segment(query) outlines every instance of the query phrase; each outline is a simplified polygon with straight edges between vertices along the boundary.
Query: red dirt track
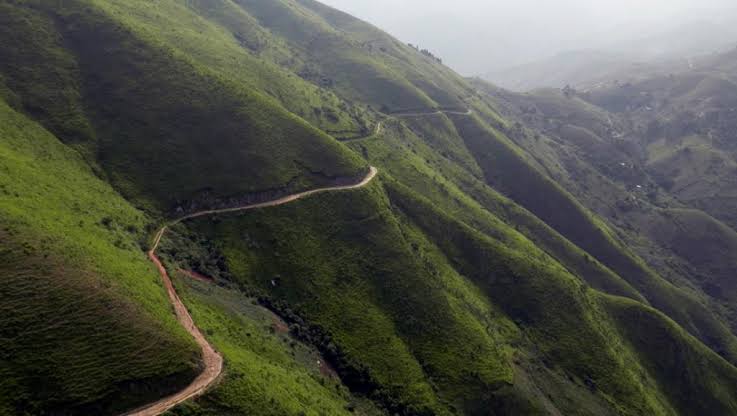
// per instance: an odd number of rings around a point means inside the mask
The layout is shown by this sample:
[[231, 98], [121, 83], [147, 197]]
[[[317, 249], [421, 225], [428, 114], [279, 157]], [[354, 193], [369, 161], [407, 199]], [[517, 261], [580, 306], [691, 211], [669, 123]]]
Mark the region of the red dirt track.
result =
[[223, 364], [223, 358], [206, 339], [195, 324], [186, 307], [178, 296], [168, 273], [156, 253], [161, 239], [169, 226], [190, 219], [215, 214], [234, 212], [281, 205], [318, 193], [354, 189], [363, 187], [371, 182], [378, 173], [376, 168], [370, 167], [369, 173], [358, 183], [351, 185], [326, 187], [294, 194], [271, 201], [224, 209], [200, 211], [178, 219], [162, 227], [157, 233], [154, 239], [154, 243], [148, 254], [149, 259], [156, 265], [163, 282], [179, 323], [192, 335], [202, 351], [202, 357], [204, 368], [203, 372], [183, 390], [133, 411], [124, 414], [124, 416], [158, 416], [177, 405], [202, 393], [216, 382], [222, 372]]

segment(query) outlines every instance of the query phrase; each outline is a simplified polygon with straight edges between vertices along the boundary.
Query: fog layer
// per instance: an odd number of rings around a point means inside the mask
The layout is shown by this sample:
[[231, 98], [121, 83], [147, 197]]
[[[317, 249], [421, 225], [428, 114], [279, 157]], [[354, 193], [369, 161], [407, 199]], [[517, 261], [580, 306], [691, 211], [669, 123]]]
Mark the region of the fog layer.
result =
[[617, 50], [631, 52], [639, 47], [648, 47], [647, 53], [667, 53], [669, 48], [677, 49], [683, 41], [697, 34], [705, 52], [713, 44], [737, 44], [737, 2], [732, 0], [453, 0], [323, 0], [323, 2], [368, 21], [405, 41], [431, 50], [453, 68], [465, 75], [482, 74], [545, 58], [566, 51], [584, 49]]

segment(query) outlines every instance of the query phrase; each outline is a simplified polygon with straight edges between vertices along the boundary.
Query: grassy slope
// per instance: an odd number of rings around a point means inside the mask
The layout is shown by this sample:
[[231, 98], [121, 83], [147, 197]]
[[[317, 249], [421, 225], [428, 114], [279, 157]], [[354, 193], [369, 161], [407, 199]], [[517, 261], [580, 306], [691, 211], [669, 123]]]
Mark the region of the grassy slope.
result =
[[[473, 204], [464, 200], [463, 194], [454, 190], [454, 182], [463, 185], [463, 181], [458, 179], [450, 167], [447, 158], [443, 164], [443, 158], [431, 152], [416, 138], [406, 131], [395, 131], [388, 129], [382, 140], [368, 140], [355, 144], [354, 148], [371, 158], [372, 162], [397, 175], [414, 190], [428, 196], [436, 206], [458, 218], [463, 218], [477, 230], [482, 231], [498, 239], [518, 252], [534, 253], [534, 250], [516, 243], [501, 231], [498, 223], [492, 222], [493, 226], [481, 220], [478, 209], [473, 209]], [[515, 225], [517, 229], [532, 237], [535, 242], [545, 247], [550, 247], [549, 251], [583, 276], [592, 277], [593, 270], [576, 269], [576, 255], [579, 259], [586, 258], [585, 254], [580, 252], [573, 257], [560, 256], [563, 239], [551, 230], [546, 233], [545, 227], [539, 227], [529, 218], [534, 218], [508, 201], [505, 205], [503, 198], [482, 193], [466, 185], [467, 192], [493, 212]], [[428, 230], [435, 230], [437, 241], [447, 241], [451, 233], [446, 229], [435, 224], [427, 227]], [[434, 137], [427, 138], [427, 131], [422, 131], [425, 140], [432, 145], [439, 142]], [[463, 246], [453, 258], [457, 258], [467, 251], [468, 247]], [[411, 208], [419, 205], [417, 200], [406, 204]], [[566, 353], [572, 356], [581, 356], [581, 351]], [[511, 304], [525, 304], [521, 299], [515, 299]], [[497, 289], [492, 293], [503, 293], [507, 296], [507, 291]], [[550, 307], [547, 301], [540, 302], [543, 308]], [[587, 262], [595, 266], [598, 262], [590, 258]], [[601, 285], [602, 281], [593, 280], [590, 284]], [[608, 286], [607, 290], [616, 290], [614, 286]], [[612, 282], [617, 280], [607, 279], [603, 282]], [[396, 134], [396, 143], [393, 137], [389, 133]], [[478, 258], [493, 258], [487, 255]], [[541, 297], [532, 296], [538, 301]], [[544, 387], [544, 382], [538, 381]]]
[[224, 379], [204, 398], [176, 410], [174, 414], [193, 415], [219, 415], [225, 413], [276, 415], [349, 415], [351, 409], [358, 415], [376, 414], [377, 410], [355, 398], [333, 377], [320, 371], [320, 367], [317, 363], [325, 360], [313, 348], [298, 341], [289, 335], [275, 331], [275, 322], [281, 321], [275, 315], [235, 289], [216, 286], [210, 283], [197, 282], [180, 274], [177, 289], [184, 297], [200, 327], [210, 335], [211, 340], [224, 355], [228, 365]]
[[[561, 270], [557, 272], [551, 264], [532, 266], [537, 273], [520, 272], [521, 268], [530, 267], [530, 258], [524, 259], [517, 251], [506, 259], [495, 249], [495, 255], [474, 254], [475, 250], [488, 251], [494, 244], [468, 228], [454, 226], [448, 217], [428, 215], [431, 205], [410, 198], [399, 205], [415, 214], [429, 234], [442, 238], [444, 248], [457, 263], [460, 271], [486, 289], [492, 300], [514, 320], [522, 323], [539, 348], [553, 355], [560, 353], [553, 361], [576, 374], [592, 377], [596, 386], [607, 392], [614, 392], [614, 398], [620, 400], [618, 410], [625, 412], [628, 405], [636, 407], [635, 414], [651, 414], [658, 411], [646, 407], [666, 405], [664, 412], [670, 413], [669, 405], [684, 415], [707, 410], [712, 414], [734, 414], [736, 402], [731, 393], [737, 380], [737, 369], [686, 332], [663, 314], [632, 300], [607, 296], [589, 290], [577, 291], [575, 279], [566, 281]], [[642, 389], [646, 392], [645, 403], [637, 403], [643, 392], [626, 391], [640, 385], [637, 381], [627, 379], [628, 375], [642, 381]], [[527, 296], [536, 289], [538, 294], [532, 303], [526, 303]], [[565, 324], [565, 316], [570, 313], [576, 325]], [[627, 339], [622, 345], [616, 342], [618, 332]], [[578, 301], [585, 304], [584, 311], [576, 311]], [[641, 369], [634, 362], [633, 352], [641, 361]], [[594, 315], [589, 325], [584, 317], [589, 314]], [[618, 362], [627, 370], [611, 367]], [[606, 354], [614, 354], [618, 359], [605, 358]], [[520, 298], [514, 297], [518, 290], [525, 295]], [[565, 343], [566, 336], [571, 336], [573, 342]], [[564, 357], [578, 357], [569, 363]], [[407, 198], [408, 190], [399, 190]], [[657, 387], [650, 382], [649, 377], [656, 381]], [[666, 399], [656, 391], [663, 392]], [[615, 318], [613, 323], [607, 316]]]
[[714, 141], [698, 136], [690, 136], [674, 140], [659, 139], [648, 146], [649, 158], [647, 162], [648, 171], [675, 197], [692, 207], [702, 210], [734, 227], [737, 222], [737, 216], [733, 207], [737, 196], [735, 190], [737, 183], [737, 163], [730, 153], [714, 145]]
[[637, 303], [619, 298], [605, 297], [603, 302], [610, 314], [616, 320], [621, 332], [636, 351], [648, 372], [666, 392], [668, 398], [682, 414], [736, 414], [737, 406], [733, 393], [737, 387], [737, 369], [684, 331], [674, 322], [660, 313]]
[[73, 414], [105, 413], [140, 404], [185, 385], [196, 373], [197, 347], [175, 320], [157, 274], [138, 246], [145, 237], [147, 219], [112, 190], [109, 185], [95, 177], [79, 156], [38, 125], [17, 113], [0, 100], [0, 232], [2, 239], [0, 268], [4, 277], [0, 299], [0, 381], [0, 414], [35, 414], [51, 411]]
[[478, 118], [451, 116], [473, 154], [477, 157], [489, 183], [529, 210], [625, 279], [653, 304], [733, 362], [737, 357], [737, 342], [734, 337], [696, 297], [674, 286], [661, 278], [615, 239], [602, 222], [594, 217], [558, 185], [530, 166], [515, 145], [500, 133], [486, 126]]
[[[339, 176], [358, 176], [365, 168], [343, 146], [257, 92], [237, 85], [178, 50], [167, 46], [137, 27], [127, 16], [71, 2], [66, 7], [49, 12], [59, 20], [55, 23], [46, 15], [18, 6], [11, 10], [16, 14], [31, 14], [34, 19], [30, 25], [21, 19], [14, 20], [15, 29], [20, 33], [40, 29], [51, 34], [41, 43], [46, 49], [56, 50], [75, 66], [66, 73], [53, 62], [44, 61], [43, 49], [14, 49], [14, 44], [7, 45], [7, 53], [21, 61], [30, 61], [44, 81], [39, 85], [32, 79], [25, 79], [16, 72], [24, 68], [6, 68], [9, 77], [18, 80], [11, 88], [19, 97], [26, 97], [33, 88], [48, 88], [52, 97], [58, 89], [82, 91], [78, 111], [87, 114], [95, 130], [96, 140], [88, 143], [85, 150], [95, 156], [115, 186], [137, 202], [168, 210], [185, 201], [216, 198], [286, 187], [294, 189], [306, 187]], [[57, 82], [53, 75], [60, 71], [71, 85]], [[208, 152], [209, 158], [197, 157], [204, 152]]]
[[[491, 236], [510, 244], [521, 239], [517, 233], [504, 232], [503, 223], [509, 224], [556, 258], [568, 268], [584, 278], [594, 287], [612, 294], [631, 297], [645, 302], [643, 297], [625, 281], [529, 212], [488, 186], [472, 167], [464, 169], [469, 163], [457, 164], [453, 150], [458, 154], [467, 153], [465, 144], [458, 142], [461, 137], [443, 134], [443, 130], [417, 127], [426, 119], [428, 124], [435, 125], [442, 121], [451, 122], [444, 116], [431, 116], [406, 121], [411, 128], [418, 131], [419, 137], [395, 122], [386, 124], [385, 134], [376, 140], [366, 140], [350, 144], [354, 149], [369, 159], [372, 164], [378, 166], [431, 200], [440, 208]], [[453, 143], [453, 145], [437, 148], [442, 143]], [[524, 249], [524, 245], [516, 247]]]
[[[372, 159], [372, 164], [376, 161], [381, 161], [380, 166], [390, 167], [393, 173], [397, 173], [405, 180], [411, 181], [413, 185], [413, 189], [420, 191], [429, 195], [433, 195], [438, 190], [433, 190], [433, 187], [437, 188], [438, 183], [430, 184], [417, 179], [417, 176], [407, 173], [413, 169], [423, 169], [427, 175], [432, 175], [432, 173], [428, 173], [425, 163], [431, 163], [428, 161], [423, 161], [421, 156], [431, 156], [433, 152], [428, 152], [426, 148], [422, 149], [422, 142], [410, 142], [409, 147], [413, 148], [414, 152], [420, 155], [420, 157], [410, 155], [410, 150], [406, 149], [386, 147], [386, 143], [391, 141], [391, 133], [394, 133], [390, 127], [389, 133], [385, 133], [382, 138], [373, 138], [358, 142], [353, 145], [356, 150], [368, 156]], [[487, 217], [486, 220], [493, 222], [484, 224], [487, 231], [488, 230], [496, 228], [497, 230], [496, 234], [506, 235], [506, 238], [510, 238], [505, 242], [519, 252], [536, 252], [529, 245], [523, 246], [517, 238], [510, 237], [515, 233], [508, 231], [502, 231], [505, 229], [498, 222], [498, 220], [495, 222]], [[226, 232], [224, 230], [229, 229], [233, 231], [225, 233], [230, 235], [225, 246], [233, 245], [237, 245], [236, 241], [240, 238], [238, 235], [243, 235], [243, 231], [236, 231], [239, 230], [245, 230], [244, 226], [234, 227], [231, 222], [227, 222], [223, 225], [219, 225], [222, 234]], [[242, 245], [239, 245], [240, 249], [244, 251], [251, 250], [255, 247], [258, 247], [259, 252], [263, 250], [269, 251], [273, 251], [273, 248], [268, 248], [260, 247], [261, 243], [257, 242], [249, 230], [253, 229], [249, 227], [247, 233], [246, 241], [248, 241], [247, 248]], [[263, 274], [265, 275], [261, 278], [266, 280], [261, 282], [261, 287], [269, 287], [269, 280], [268, 276], [279, 276], [279, 280], [284, 280], [286, 275], [275, 271]], [[447, 187], [446, 191], [442, 191], [435, 200], [438, 201], [448, 200], [447, 193], [444, 199], [442, 196], [442, 192], [448, 192], [447, 189], [451, 189], [451, 195], [453, 195], [457, 198], [464, 199], [463, 194], [457, 191], [453, 192], [452, 189], [452, 183], [446, 183]], [[388, 154], [392, 154], [403, 160], [404, 163], [392, 163], [391, 160], [387, 160], [387, 155], [382, 156], [379, 152], [385, 152]], [[444, 207], [444, 211], [453, 212], [457, 215], [462, 215], [460, 212], [465, 211], [458, 207], [453, 208], [450, 203], [450, 205]], [[333, 305], [333, 307], [338, 308], [344, 311], [343, 314], [347, 310], [352, 310], [353, 306], [342, 304], [344, 305]], [[537, 384], [538, 383], [544, 386], [546, 381], [551, 384], [548, 375], [548, 377], [538, 376]], [[517, 401], [510, 399], [506, 401], [502, 399], [501, 401], [497, 395], [494, 400], [495, 403], [511, 403], [509, 402], [520, 404]], [[252, 270], [239, 270], [237, 266], [234, 269], [236, 274], [253, 274]], [[235, 263], [241, 266], [252, 263], [243, 258], [240, 260], [236, 260]], [[519, 381], [519, 375], [514, 382], [515, 389], [522, 389], [521, 385], [524, 384]], [[476, 210], [471, 209], [474, 215], [467, 215], [469, 221], [480, 213], [477, 207]], [[288, 237], [283, 240], [290, 242], [285, 244], [290, 247], [294, 244], [292, 241], [298, 237]], [[645, 394], [642, 400], [648, 401], [655, 400], [657, 401], [661, 399], [653, 399], [650, 394]], [[313, 210], [324, 213], [330, 212], [328, 208], [325, 207]], [[270, 244], [282, 245], [277, 242], [279, 241], [283, 241], [281, 237], [276, 237], [274, 241]], [[283, 261], [283, 254], [279, 252], [276, 261], [277, 263]], [[301, 257], [303, 250], [299, 250], [292, 248], [287, 248], [287, 251], [292, 252], [300, 252]], [[318, 255], [314, 255], [311, 261], [314, 262], [314, 259], [326, 257], [330, 257], [332, 256]], [[272, 229], [270, 233], [262, 233], [268, 235], [274, 234], [279, 236], [281, 232], [276, 232]], [[512, 390], [515, 392], [512, 397], [522, 394], [525, 398], [524, 394], [517, 390]], [[319, 291], [321, 297], [326, 296], [322, 289], [311, 289]], [[477, 216], [475, 225], [482, 224], [487, 221], [480, 221]], [[449, 167], [448, 166], [437, 166], [441, 172], [442, 171]], [[575, 352], [567, 351], [572, 356], [577, 356], [579, 352]], [[401, 141], [406, 143], [409, 136], [405, 136]], [[291, 223], [289, 227], [299, 227], [299, 225]], [[541, 262], [545, 261], [550, 262], [549, 258], [542, 258]], [[309, 232], [304, 234], [315, 235], [320, 233]], [[310, 291], [308, 289], [304, 288], [296, 292]], [[225, 256], [231, 258], [236, 257], [231, 251], [230, 256]], [[570, 400], [573, 402], [580, 406], [580, 401]], [[400, 394], [400, 398], [407, 401], [406, 397]], [[298, 231], [293, 234], [300, 235], [304, 233]], [[440, 180], [440, 176], [436, 175], [435, 180]], [[254, 222], [249, 222], [252, 224], [259, 224], [259, 221]], [[560, 244], [560, 242], [555, 240], [554, 244]], [[519, 217], [524, 218], [522, 214], [517, 214]], [[315, 220], [308, 220], [305, 222], [309, 223]], [[330, 216], [334, 218], [336, 216], [331, 213]], [[237, 257], [241, 257], [243, 255], [238, 253]], [[561, 397], [565, 397], [565, 394], [560, 394]], [[439, 204], [442, 206], [442, 202], [436, 202]], [[579, 256], [584, 257], [582, 252]], [[408, 153], [404, 154], [398, 150]], [[467, 205], [470, 202], [464, 201]], [[535, 398], [535, 393], [531, 395]], [[437, 161], [433, 161], [432, 163], [437, 163]], [[360, 257], [357, 254], [355, 258]], [[526, 403], [523, 399], [521, 402]], [[415, 176], [415, 180], [411, 179]], [[270, 227], [274, 227], [273, 223]], [[280, 266], [279, 270], [283, 270]], [[369, 364], [369, 368], [373, 367]], [[520, 411], [518, 407], [516, 411]], [[566, 392], [570, 395], [572, 393]], [[276, 251], [281, 251], [277, 249]], [[505, 410], [510, 411], [510, 409]], [[310, 252], [314, 253], [315, 251]]]
[[307, 78], [321, 81], [328, 87], [351, 100], [364, 102], [386, 111], [436, 107], [463, 107], [459, 97], [468, 93], [468, 88], [449, 70], [368, 24], [311, 0], [295, 2], [280, 0], [276, 1], [256, 0], [236, 0], [239, 5], [273, 33], [289, 42], [304, 64], [292, 68]]
[[[546, 146], [550, 141], [548, 137], [538, 137], [534, 140], [527, 134], [515, 135], [515, 141], [535, 155], [552, 157], [544, 162], [546, 170], [583, 202], [615, 225], [620, 238], [647, 260], [649, 264], [670, 281], [704, 292], [701, 296], [711, 309], [721, 314], [721, 305], [727, 306], [727, 316], [734, 316], [728, 301], [734, 267], [729, 255], [723, 254], [733, 238], [725, 227], [709, 216], [692, 210], [659, 209], [658, 206], [683, 207], [681, 203], [670, 197], [669, 192], [685, 201], [687, 193], [713, 195], [729, 200], [731, 191], [725, 190], [731, 170], [728, 162], [718, 155], [717, 149], [698, 137], [691, 137], [681, 141], [659, 140], [648, 146], [648, 155], [638, 149], [636, 137], [623, 140], [616, 130], [610, 133], [607, 128], [626, 126], [617, 115], [601, 116], [603, 110], [594, 108], [575, 97], [564, 97], [562, 93], [538, 92], [522, 96], [493, 90], [487, 84], [476, 84], [490, 93], [505, 98], [503, 109], [517, 119], [522, 119], [539, 132], [543, 131], [553, 139], [554, 146]], [[654, 170], [661, 177], [671, 180], [670, 188], [662, 190], [649, 176]], [[589, 140], [565, 122], [583, 125], [591, 136]], [[714, 200], [699, 198], [710, 211], [719, 206]], [[557, 130], [544, 128], [556, 123], [562, 127]], [[723, 249], [713, 245], [717, 241], [723, 241]], [[523, 111], [514, 111], [518, 104]], [[650, 165], [643, 169], [644, 160]], [[590, 129], [604, 135], [597, 136]]]
[[[609, 235], [605, 227], [537, 169], [542, 167], [483, 121], [507, 130], [510, 125], [482, 103], [467, 98], [470, 88], [449, 70], [366, 24], [309, 0], [263, 0], [159, 2], [85, 0], [67, 2], [57, 9], [35, 2], [2, 5], [2, 37], [30, 42], [31, 48], [18, 48], [19, 42], [0, 43], [0, 70], [9, 89], [2, 94], [82, 152], [93, 165], [98, 164], [123, 193], [150, 208], [168, 210], [185, 200], [207, 202], [256, 190], [309, 187], [337, 176], [355, 176], [365, 167], [358, 154], [387, 170], [386, 182], [362, 191], [321, 196], [289, 206], [225, 218], [200, 220], [193, 228], [215, 241], [236, 281], [285, 301], [303, 317], [329, 333], [330, 342], [319, 346], [335, 360], [347, 386], [367, 394], [392, 410], [408, 414], [491, 413], [498, 414], [656, 414], [689, 413], [700, 407], [728, 411], [734, 398], [712, 385], [732, 383], [733, 368], [651, 309], [643, 308], [643, 320], [673, 330], [651, 337], [585, 285], [652, 304], [667, 312], [725, 356], [733, 354], [731, 337], [693, 300], [660, 280]], [[222, 385], [182, 412], [213, 414], [225, 412], [297, 413], [300, 406], [316, 413], [343, 413], [350, 397], [319, 378], [246, 315], [240, 294], [186, 289], [194, 316], [224, 353], [228, 372]], [[431, 116], [403, 124], [389, 119], [384, 134], [350, 143], [356, 155], [320, 131], [365, 133], [374, 118], [368, 106], [388, 111], [440, 107], [465, 108], [464, 96], [479, 116]], [[674, 367], [652, 351], [662, 344], [686, 344], [693, 362], [709, 361], [704, 384], [691, 377], [683, 385], [661, 373]], [[185, 361], [160, 359], [160, 367], [146, 367], [157, 378], [187, 366]], [[132, 237], [120, 232], [116, 218], [109, 223], [123, 247]], [[142, 311], [170, 323], [154, 302]], [[700, 403], [686, 402], [672, 393], [699, 394]], [[537, 196], [554, 200], [557, 210], [547, 211]], [[106, 259], [100, 252], [83, 252], [79, 258]], [[521, 203], [527, 210], [496, 192], [489, 183]], [[145, 299], [130, 282], [128, 296]], [[237, 328], [253, 328], [254, 341]], [[263, 380], [239, 376], [255, 373], [266, 374]]]
[[[218, 223], [200, 222], [196, 228], [218, 236], [233, 273], [242, 284], [254, 285], [270, 292], [275, 298], [288, 300], [292, 307], [310, 321], [327, 329], [346, 356], [346, 367], [354, 370], [365, 368], [372, 383], [378, 383], [379, 388], [371, 391], [390, 406], [412, 412], [443, 414], [448, 411], [429, 383], [429, 379], [442, 391], [444, 401], [459, 403], [511, 377], [511, 369], [505, 363], [506, 352], [495, 348], [494, 331], [505, 330], [506, 324], [490, 317], [481, 321], [473, 315], [487, 316], [492, 312], [484, 301], [475, 297], [473, 290], [448, 266], [431, 260], [435, 253], [432, 245], [411, 229], [407, 229], [393, 217], [378, 185], [369, 190], [314, 198], [297, 204], [251, 213], [235, 218], [224, 218]], [[269, 283], [273, 278], [281, 282], [274, 290]]]
[[[217, 236], [216, 244], [225, 254], [231, 270], [242, 284], [255, 285], [278, 299], [286, 299], [302, 316], [326, 329], [343, 351], [349, 367], [366, 368], [372, 380], [379, 382], [383, 400], [414, 412], [446, 413], [444, 403], [452, 403], [457, 409], [472, 413], [479, 408], [493, 408], [500, 413], [544, 414], [543, 393], [524, 391], [521, 376], [508, 369], [496, 375], [476, 372], [489, 368], [478, 360], [495, 356], [473, 340], [487, 333], [489, 343], [504, 352], [514, 345], [516, 362], [528, 362], [528, 354], [544, 357], [558, 371], [577, 381], [571, 382], [561, 375], [555, 392], [550, 386], [553, 376], [539, 368], [524, 373], [550, 394], [559, 393], [550, 400], [566, 414], [583, 414], [608, 407], [627, 414], [670, 414], [677, 406], [661, 393], [671, 387], [666, 382], [656, 387], [626, 342], [618, 342], [615, 328], [597, 301], [597, 295], [550, 259], [544, 262], [532, 244], [525, 250], [511, 250], [437, 211], [430, 203], [393, 181], [386, 186], [394, 209], [381, 208], [383, 196], [378, 185], [359, 194], [325, 195], [284, 207], [217, 219], [197, 221], [196, 230]], [[733, 368], [720, 358], [714, 368], [730, 377]], [[449, 357], [440, 343], [451, 341], [455, 351]], [[477, 391], [472, 387], [489, 376], [487, 388]], [[437, 330], [444, 335], [429, 342], [424, 337]], [[376, 345], [365, 341], [394, 334], [385, 341]], [[418, 270], [427, 270], [423, 280], [411, 276]], [[582, 385], [594, 386], [588, 396], [580, 391]], [[432, 380], [433, 390], [423, 390], [424, 380]], [[387, 256], [390, 247], [406, 253]], [[728, 403], [728, 399], [716, 397], [714, 403]], [[440, 309], [436, 302], [450, 302]], [[412, 265], [420, 259], [425, 266]], [[457, 348], [467, 344], [468, 352]], [[680, 331], [673, 339], [686, 336]], [[461, 359], [467, 353], [474, 359]]]
[[[459, 271], [482, 289], [484, 293], [526, 332], [540, 353], [558, 368], [580, 380], [591, 380], [614, 407], [621, 411], [656, 413], [667, 412], [668, 405], [653, 391], [636, 381], [638, 369], [629, 352], [619, 345], [605, 317], [587, 294], [587, 287], [549, 258], [546, 262], [534, 257], [535, 249], [532, 245], [525, 251], [511, 250], [434, 210], [431, 205], [401, 187], [391, 188], [392, 199], [416, 221], [430, 236], [441, 242], [441, 248]], [[566, 415], [579, 410], [586, 414], [586, 409], [561, 409]]]
[[112, 16], [124, 16], [125, 25], [142, 36], [155, 39], [167, 47], [186, 55], [200, 65], [235, 83], [256, 90], [273, 99], [290, 111], [325, 131], [348, 132], [369, 128], [365, 109], [349, 104], [329, 91], [298, 77], [282, 66], [300, 59], [292, 47], [257, 24], [252, 16], [232, 2], [204, 0], [193, 1], [186, 4], [174, 1], [157, 2], [154, 6], [144, 1], [129, 0], [124, 2], [96, 1], [92, 2]]
[[32, 117], [54, 132], [67, 143], [89, 142], [94, 139], [93, 129], [83, 110], [77, 77], [77, 67], [73, 56], [61, 47], [59, 37], [50, 20], [35, 10], [9, 3], [2, 3], [0, 7], [0, 35], [5, 41], [0, 44], [0, 63], [6, 88], [5, 95], [6, 100], [19, 106]]
[[692, 282], [727, 308], [729, 314], [732, 318], [732, 326], [736, 325], [734, 320], [735, 312], [734, 305], [737, 298], [737, 289], [734, 282], [734, 271], [737, 267], [737, 262], [732, 255], [737, 249], [737, 232], [702, 211], [687, 209], [670, 209], [662, 212], [655, 222], [652, 217], [640, 217], [641, 230], [650, 238], [669, 250], [674, 257], [682, 259], [685, 263]]

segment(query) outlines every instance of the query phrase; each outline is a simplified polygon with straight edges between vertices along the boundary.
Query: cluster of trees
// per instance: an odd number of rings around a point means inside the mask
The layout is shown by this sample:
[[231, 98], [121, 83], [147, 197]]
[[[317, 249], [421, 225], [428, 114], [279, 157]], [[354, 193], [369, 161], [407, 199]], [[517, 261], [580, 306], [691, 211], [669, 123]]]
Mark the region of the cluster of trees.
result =
[[275, 299], [257, 290], [254, 293], [259, 304], [275, 313], [289, 325], [289, 333], [302, 342], [315, 347], [337, 372], [344, 383], [353, 391], [369, 394], [380, 388], [373, 380], [369, 374], [368, 369], [359, 364], [351, 362], [339, 346], [333, 341], [330, 333], [320, 326], [309, 323], [285, 301], [280, 299]]
[[288, 302], [281, 299], [275, 299], [255, 288], [251, 294], [255, 296], [260, 305], [270, 310], [283, 319], [289, 326], [289, 333], [302, 342], [315, 347], [337, 372], [342, 382], [352, 392], [363, 395], [376, 402], [391, 414], [411, 414], [421, 416], [430, 416], [426, 409], [418, 409], [413, 406], [407, 406], [379, 385], [370, 374], [369, 369], [364, 365], [351, 360], [338, 345], [334, 342], [331, 334], [321, 326], [309, 323], [302, 317], [301, 313], [291, 307]]
[[571, 98], [576, 96], [577, 94], [577, 90], [571, 86], [567, 85], [561, 90], [566, 98]]
[[428, 50], [426, 49], [420, 49], [419, 46], [414, 45], [410, 43], [407, 45], [416, 50], [422, 54], [432, 59], [438, 63], [442, 64], [443, 63], [442, 59], [436, 56]]

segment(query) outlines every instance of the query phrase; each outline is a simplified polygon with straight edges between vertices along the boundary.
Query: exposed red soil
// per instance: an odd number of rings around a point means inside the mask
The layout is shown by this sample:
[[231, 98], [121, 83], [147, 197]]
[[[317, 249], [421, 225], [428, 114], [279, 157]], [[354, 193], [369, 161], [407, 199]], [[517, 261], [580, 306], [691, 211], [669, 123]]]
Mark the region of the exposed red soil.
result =
[[216, 381], [222, 371], [223, 361], [222, 357], [208, 342], [197, 327], [187, 309], [179, 297], [166, 270], [155, 252], [162, 235], [166, 228], [164, 226], [157, 236], [156, 243], [148, 253], [149, 259], [156, 265], [161, 276], [177, 318], [181, 325], [192, 335], [202, 351], [203, 371], [192, 383], [182, 390], [145, 407], [126, 414], [126, 416], [157, 416], [188, 399], [200, 394]]
[[214, 282], [214, 279], [208, 276], [206, 276], [197, 272], [190, 270], [179, 269], [179, 273], [180, 272], [186, 275], [195, 280], [201, 281], [203, 282], [210, 283]]
[[273, 318], [272, 327], [276, 333], [283, 334], [287, 334], [289, 331], [289, 326], [282, 319], [275, 315]]

